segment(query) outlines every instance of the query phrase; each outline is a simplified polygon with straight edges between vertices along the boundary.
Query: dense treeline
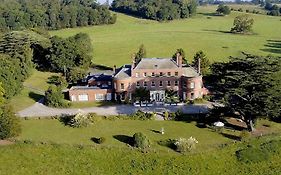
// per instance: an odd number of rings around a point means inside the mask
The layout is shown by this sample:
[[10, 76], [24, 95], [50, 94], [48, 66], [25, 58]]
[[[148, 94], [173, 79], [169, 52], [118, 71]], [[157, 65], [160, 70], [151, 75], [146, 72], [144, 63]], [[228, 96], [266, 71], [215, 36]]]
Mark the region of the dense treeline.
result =
[[42, 70], [66, 73], [68, 74], [72, 72], [71, 76], [77, 72], [71, 70], [80, 70], [79, 74], [86, 71], [91, 63], [92, 55], [92, 48], [91, 41], [88, 35], [80, 33], [74, 36], [65, 39], [54, 36], [52, 37], [45, 33], [40, 31], [28, 31], [15, 31], [4, 34], [0, 39], [0, 81], [5, 92], [4, 97], [5, 99], [9, 99], [20, 92], [23, 86], [22, 82], [31, 75], [32, 69], [36, 68]]
[[0, 67], [1, 65], [0, 74], [0, 82], [2, 82], [2, 86], [5, 91], [4, 98], [8, 99], [15, 95], [20, 91], [22, 87], [22, 83], [26, 78], [30, 76], [32, 69], [34, 66], [32, 61], [33, 59], [33, 52], [32, 45], [36, 44], [40, 44], [43, 46], [45, 41], [42, 36], [34, 32], [25, 32], [27, 31], [20, 32], [14, 31], [16, 32], [10, 32], [3, 35], [0, 40]]
[[52, 29], [71, 28], [79, 26], [95, 25], [104, 24], [112, 24], [116, 22], [116, 15], [111, 15], [108, 7], [101, 5], [97, 4], [95, 0], [0, 0], [0, 28], [3, 30], [18, 30], [26, 28], [30, 28], [39, 27], [48, 29]]
[[177, 19], [182, 18], [187, 18], [195, 14], [196, 12], [197, 5], [197, 1], [195, 0], [114, 0], [112, 3], [112, 8], [113, 10], [121, 12], [138, 16], [144, 18], [146, 18], [160, 21]]

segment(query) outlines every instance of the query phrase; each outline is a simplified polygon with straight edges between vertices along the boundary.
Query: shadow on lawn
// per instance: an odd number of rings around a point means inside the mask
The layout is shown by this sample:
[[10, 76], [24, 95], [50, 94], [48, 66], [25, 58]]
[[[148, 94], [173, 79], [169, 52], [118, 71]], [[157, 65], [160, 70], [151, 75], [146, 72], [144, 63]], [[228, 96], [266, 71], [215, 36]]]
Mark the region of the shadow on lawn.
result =
[[203, 31], [212, 32], [216, 32], [228, 34], [234, 34], [232, 32], [228, 31], [217, 30], [203, 29]]
[[240, 141], [242, 139], [240, 137], [235, 135], [224, 133], [220, 133], [221, 135], [227, 138], [234, 140]]
[[121, 142], [128, 144], [132, 146], [133, 144], [133, 137], [125, 135], [114, 135], [113, 138]]
[[32, 92], [28, 92], [30, 93], [28, 94], [30, 98], [37, 102], [38, 101], [44, 97], [43, 95]]
[[281, 40], [267, 40], [268, 43], [263, 46], [267, 47], [265, 49], [261, 49], [262, 51], [274, 53], [279, 54], [281, 54]]
[[99, 144], [99, 138], [94, 137], [93, 136], [90, 140], [94, 142], [95, 143]]

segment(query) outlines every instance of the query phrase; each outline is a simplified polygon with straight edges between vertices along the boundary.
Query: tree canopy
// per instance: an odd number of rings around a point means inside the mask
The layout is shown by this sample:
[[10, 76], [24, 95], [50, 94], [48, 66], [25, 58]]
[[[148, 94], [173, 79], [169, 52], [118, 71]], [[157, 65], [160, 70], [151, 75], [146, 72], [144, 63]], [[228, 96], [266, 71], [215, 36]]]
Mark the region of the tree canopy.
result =
[[141, 59], [146, 57], [146, 50], [143, 44], [139, 47], [139, 50], [138, 51], [135, 55], [135, 62], [138, 63]]
[[[213, 84], [216, 96], [221, 96], [226, 108], [230, 109], [238, 117], [245, 121], [250, 131], [254, 129], [253, 123], [255, 119], [265, 116], [272, 117], [280, 117], [280, 102], [273, 104], [274, 102], [280, 100], [280, 95], [279, 91], [273, 91], [280, 88], [280, 77], [274, 77], [275, 73], [281, 71], [281, 59], [277, 57], [268, 57], [245, 55], [244, 57], [236, 58], [231, 57], [229, 62], [225, 63], [214, 63], [212, 66], [212, 70], [213, 76], [215, 76]], [[275, 101], [271, 100], [275, 98]]]
[[231, 12], [230, 8], [229, 7], [229, 6], [221, 4], [220, 4], [217, 9], [216, 12], [221, 15], [229, 15]]
[[210, 62], [209, 60], [203, 51], [199, 50], [201, 51], [196, 52], [196, 54], [194, 56], [193, 61], [192, 63], [194, 67], [198, 67], [198, 61], [200, 58], [200, 67], [201, 71], [200, 69], [201, 74], [205, 76], [206, 75], [210, 73]]
[[78, 26], [96, 25], [103, 24], [111, 24], [115, 23], [116, 19], [116, 15], [111, 15], [111, 14], [107, 6], [100, 5], [94, 0], [86, 0], [88, 1], [80, 0], [1, 0], [0, 7], [0, 28], [6, 30], [19, 30], [29, 28], [40, 27], [50, 29], [72, 28]]
[[182, 18], [187, 18], [195, 14], [196, 12], [197, 5], [197, 1], [195, 0], [164, 0], [166, 1], [160, 0], [148, 0], [144, 1], [126, 0], [114, 0], [112, 3], [112, 8], [113, 10], [129, 14], [135, 15], [140, 17], [145, 18], [161, 21], [177, 19]]
[[234, 25], [232, 29], [231, 27], [231, 32], [236, 33], [247, 33], [252, 32], [252, 27], [254, 23], [254, 19], [252, 17], [251, 19], [249, 15], [240, 15], [236, 17], [235, 17], [233, 25]]

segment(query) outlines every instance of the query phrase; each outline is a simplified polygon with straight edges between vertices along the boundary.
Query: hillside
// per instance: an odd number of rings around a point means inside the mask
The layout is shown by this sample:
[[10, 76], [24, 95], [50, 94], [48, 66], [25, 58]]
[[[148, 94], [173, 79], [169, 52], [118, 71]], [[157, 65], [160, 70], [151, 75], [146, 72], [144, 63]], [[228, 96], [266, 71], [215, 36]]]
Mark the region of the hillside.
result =
[[280, 31], [281, 26], [280, 17], [274, 17], [263, 15], [248, 14], [255, 19], [253, 30], [255, 35], [236, 35], [228, 33], [232, 26], [234, 17], [243, 13], [239, 12], [232, 12], [231, 15], [223, 17], [219, 16], [214, 16], [214, 12], [217, 6], [207, 6], [198, 8], [198, 13], [194, 18], [183, 20], [175, 20], [171, 22], [159, 22], [137, 18], [118, 13], [118, 18], [116, 24], [108, 26], [99, 26], [51, 31], [51, 35], [57, 35], [63, 37], [68, 37], [80, 32], [84, 32], [89, 34], [92, 40], [94, 49], [93, 61], [98, 64], [102, 64], [110, 66], [116, 65], [120, 65], [131, 62], [131, 54], [135, 52], [142, 43], [147, 47], [148, 57], [169, 57], [174, 53], [177, 48], [183, 48], [186, 52], [189, 59], [199, 50], [203, 50], [212, 61], [220, 61], [225, 60], [230, 56], [238, 56], [242, 50], [254, 54], [269, 55], [267, 54], [280, 55], [280, 48], [272, 49], [275, 45], [266, 46], [273, 40], [277, 41], [281, 40]]

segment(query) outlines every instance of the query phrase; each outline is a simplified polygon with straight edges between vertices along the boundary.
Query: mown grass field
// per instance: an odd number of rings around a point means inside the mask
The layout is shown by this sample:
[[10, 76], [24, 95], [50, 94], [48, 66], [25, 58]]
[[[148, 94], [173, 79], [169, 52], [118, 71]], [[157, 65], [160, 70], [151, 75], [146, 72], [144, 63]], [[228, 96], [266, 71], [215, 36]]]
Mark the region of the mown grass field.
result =
[[213, 61], [221, 61], [226, 60], [230, 56], [238, 56], [242, 50], [253, 54], [269, 55], [267, 54], [280, 55], [280, 49], [275, 51], [266, 46], [271, 40], [281, 40], [280, 30], [281, 26], [280, 17], [273, 17], [265, 15], [248, 14], [255, 19], [253, 30], [255, 35], [240, 35], [227, 33], [233, 25], [233, 21], [236, 16], [245, 13], [236, 12], [232, 12], [230, 16], [213, 16], [217, 6], [207, 6], [205, 7], [199, 7], [197, 15], [191, 19], [179, 20], [168, 22], [159, 22], [137, 18], [118, 13], [118, 19], [116, 24], [105, 26], [98, 26], [70, 29], [66, 29], [55, 31], [50, 31], [51, 35], [57, 35], [63, 37], [68, 37], [80, 32], [88, 33], [92, 40], [94, 50], [93, 55], [93, 59], [94, 63], [107, 65], [109, 66], [126, 64], [131, 63], [131, 57], [132, 53], [136, 52], [140, 45], [144, 44], [147, 50], [147, 57], [169, 57], [174, 53], [177, 48], [183, 48], [186, 52], [187, 57], [191, 59], [197, 50], [201, 50], [205, 51], [208, 57]]
[[[191, 136], [195, 137], [199, 142], [198, 147], [198, 151], [206, 151], [217, 147], [218, 145], [231, 142], [232, 140], [207, 128], [202, 129], [197, 127], [196, 123], [192, 123], [168, 121], [150, 121], [128, 120], [105, 120], [99, 119], [93, 126], [85, 128], [72, 128], [63, 124], [57, 120], [45, 119], [39, 120], [26, 120], [22, 121], [23, 125], [23, 132], [19, 138], [21, 140], [30, 140], [38, 142], [42, 141], [67, 144], [73, 144], [96, 145], [91, 139], [94, 138], [105, 137], [106, 140], [104, 145], [112, 147], [127, 147], [126, 143], [121, 140], [133, 136], [137, 132], [141, 132], [147, 135], [150, 139], [152, 143], [152, 147], [158, 150], [169, 151], [173, 151], [166, 147], [158, 145], [158, 141], [170, 139], [187, 138]], [[163, 127], [165, 131], [164, 135], [157, 133]], [[234, 133], [232, 133], [237, 136], [240, 132]]]
[[[148, 121], [126, 120], [114, 120], [116, 121], [105, 120], [99, 121], [91, 127], [79, 129], [65, 126], [56, 120], [46, 119], [39, 120], [23, 120], [23, 134], [18, 138], [20, 141], [14, 145], [0, 146], [0, 171], [2, 175], [19, 174], [117, 174], [202, 174], [247, 174], [256, 175], [260, 174], [275, 175], [281, 172], [281, 164], [280, 160], [281, 152], [281, 147], [266, 160], [255, 163], [245, 163], [238, 161], [235, 152], [241, 149], [247, 148], [247, 145], [257, 145], [274, 140], [281, 140], [280, 135], [265, 136], [257, 139], [252, 139], [246, 142], [234, 141], [208, 129], [197, 128], [194, 122], [190, 123], [167, 121]], [[180, 154], [171, 149], [158, 145], [155, 141], [169, 138], [188, 137], [192, 135], [197, 138], [199, 142], [195, 151], [187, 154]], [[128, 146], [124, 143], [112, 137], [115, 135], [124, 135], [129, 136], [140, 131], [145, 133], [153, 143], [145, 152]], [[99, 137], [102, 136], [106, 138], [105, 143], [99, 145], [91, 141], [90, 137]], [[163, 126], [165, 129], [165, 134], [161, 135], [150, 130], [153, 129], [158, 130]], [[278, 124], [273, 128], [280, 128]]]

